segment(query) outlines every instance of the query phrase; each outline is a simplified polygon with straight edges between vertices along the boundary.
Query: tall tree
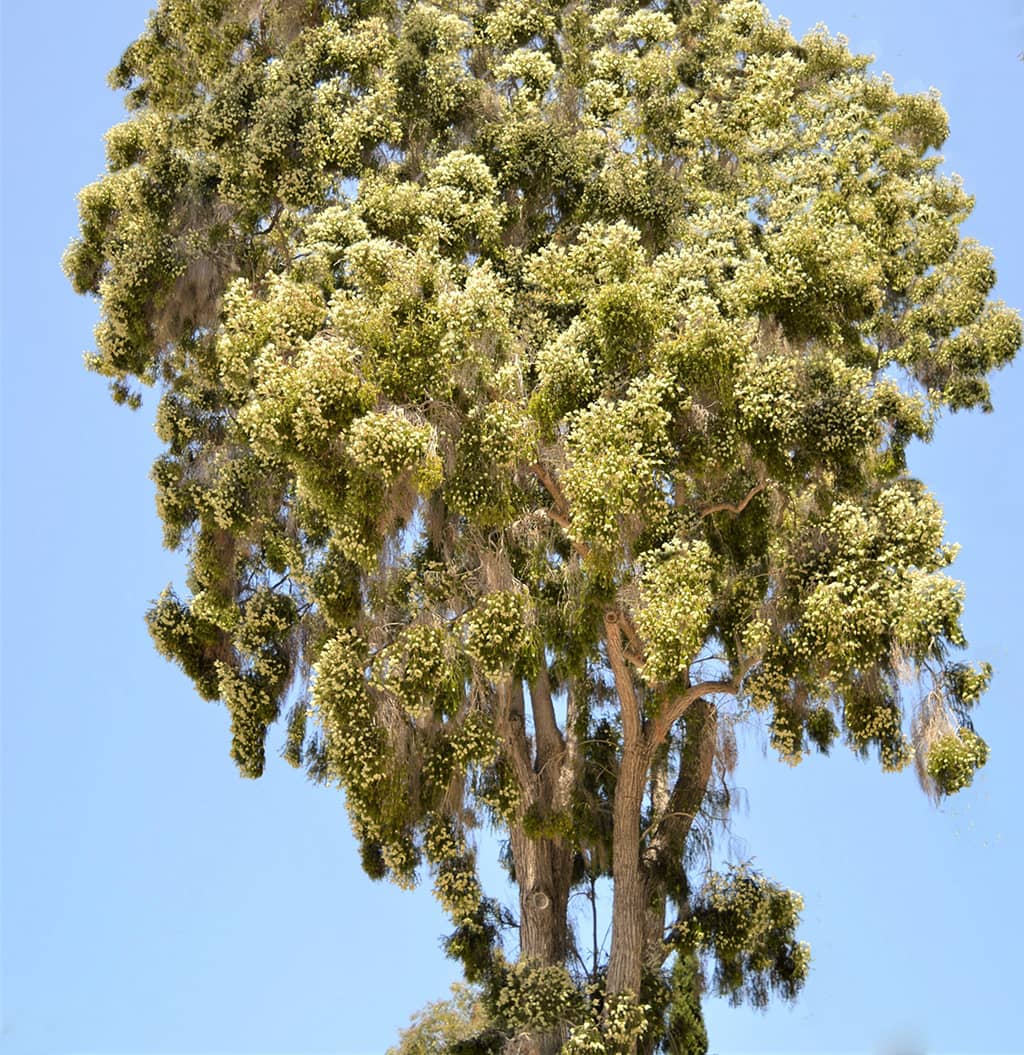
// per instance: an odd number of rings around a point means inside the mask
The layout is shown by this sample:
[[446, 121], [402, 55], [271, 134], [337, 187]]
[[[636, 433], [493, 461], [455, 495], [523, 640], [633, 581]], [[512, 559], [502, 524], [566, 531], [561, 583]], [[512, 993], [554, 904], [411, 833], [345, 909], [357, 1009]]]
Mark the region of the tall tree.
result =
[[[708, 874], [700, 847], [725, 809], [737, 722], [767, 721], [773, 745], [789, 763], [840, 738], [890, 771], [916, 761], [924, 786], [936, 796], [962, 789], [988, 754], [969, 717], [991, 673], [957, 661], [962, 601], [936, 500], [905, 471], [908, 443], [928, 439], [942, 409], [989, 408], [986, 374], [1010, 361], [1022, 339], [1017, 314], [987, 299], [995, 280], [989, 252], [958, 234], [972, 199], [938, 168], [947, 119], [934, 95], [902, 95], [824, 31], [798, 41], [755, 0], [572, 0], [163, 0], [111, 76], [131, 114], [108, 134], [108, 174], [81, 193], [81, 235], [65, 259], [74, 286], [102, 302], [91, 368], [110, 378], [116, 400], [138, 405], [137, 382], [160, 389], [156, 428], [167, 448], [152, 470], [167, 545], [189, 554], [188, 594], [165, 591], [148, 615], [156, 645], [232, 715], [232, 755], [245, 776], [263, 773], [268, 728], [287, 710], [284, 757], [343, 791], [369, 875], [411, 884], [425, 870], [454, 925], [446, 947], [482, 988], [487, 1027], [451, 1051], [704, 1052], [701, 986], [757, 1003], [797, 994], [809, 951], [795, 937], [800, 898], [747, 868]], [[503, 833], [520, 903], [513, 913], [483, 893], [476, 872], [473, 832], [486, 820]], [[570, 892], [612, 878], [611, 947], [605, 963], [572, 926]]]

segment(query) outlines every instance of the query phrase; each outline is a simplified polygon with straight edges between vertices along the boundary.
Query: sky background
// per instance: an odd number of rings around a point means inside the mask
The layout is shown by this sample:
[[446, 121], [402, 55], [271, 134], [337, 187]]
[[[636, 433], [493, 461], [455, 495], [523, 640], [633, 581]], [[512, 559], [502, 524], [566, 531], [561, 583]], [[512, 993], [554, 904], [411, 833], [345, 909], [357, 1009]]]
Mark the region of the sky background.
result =
[[[311, 785], [274, 756], [262, 781], [241, 781], [230, 761], [227, 712], [196, 697], [184, 676], [154, 653], [142, 620], [148, 601], [181, 575], [179, 558], [162, 550], [148, 472], [158, 446], [151, 427], [152, 400], [136, 414], [110, 404], [103, 381], [83, 370], [96, 308], [71, 293], [58, 262], [76, 228], [75, 193], [102, 171], [102, 133], [120, 118], [120, 99], [105, 88], [105, 74], [143, 25], [147, 0], [3, 2], [3, 128], [2, 1005], [1, 1050], [10, 1055], [73, 1053], [382, 1053], [418, 1006], [443, 996], [457, 973], [438, 948], [446, 923], [427, 890], [410, 893], [370, 882], [361, 873], [339, 793]], [[911, 465], [946, 505], [949, 537], [965, 547], [954, 571], [967, 583], [970, 656], [992, 660], [997, 674], [977, 721], [993, 755], [973, 787], [935, 810], [908, 773], [889, 777], [841, 749], [792, 770], [764, 753], [761, 733], [747, 737], [737, 778], [748, 805], [736, 814], [726, 857], [753, 863], [806, 898], [803, 937], [812, 943], [814, 969], [798, 1004], [760, 1013], [712, 1001], [706, 1006], [712, 1053], [779, 1053], [988, 1054], [1024, 1052], [1019, 1000], [1024, 819], [1019, 781], [1024, 748], [1020, 457], [1024, 448], [1024, 385], [1021, 367], [996, 377], [994, 415], [948, 418], [930, 449], [915, 449]], [[1024, 249], [1020, 201], [1024, 100], [1024, 1], [780, 0], [771, 9], [790, 18], [798, 34], [821, 20], [892, 74], [904, 92], [939, 87], [952, 119], [946, 169], [960, 173], [978, 204], [966, 232], [995, 249], [1002, 299], [1024, 308]]]

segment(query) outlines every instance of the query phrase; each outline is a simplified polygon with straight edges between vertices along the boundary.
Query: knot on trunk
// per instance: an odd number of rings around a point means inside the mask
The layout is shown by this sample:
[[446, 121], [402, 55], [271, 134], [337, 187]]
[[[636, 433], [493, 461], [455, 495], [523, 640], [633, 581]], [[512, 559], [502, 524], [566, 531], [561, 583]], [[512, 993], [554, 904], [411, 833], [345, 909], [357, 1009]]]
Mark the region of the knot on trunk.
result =
[[527, 896], [525, 900], [527, 904], [532, 910], [540, 912], [548, 909], [551, 905], [551, 900], [547, 893], [539, 889], [533, 889]]

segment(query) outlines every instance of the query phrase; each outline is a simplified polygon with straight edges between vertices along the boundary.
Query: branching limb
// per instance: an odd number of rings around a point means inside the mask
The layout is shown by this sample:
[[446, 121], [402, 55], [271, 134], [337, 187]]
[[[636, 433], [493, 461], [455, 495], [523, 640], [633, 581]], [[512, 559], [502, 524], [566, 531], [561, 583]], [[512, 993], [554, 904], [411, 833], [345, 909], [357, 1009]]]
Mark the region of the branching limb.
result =
[[657, 746], [664, 742], [675, 722], [685, 715], [692, 705], [703, 697], [717, 695], [736, 695], [739, 691], [741, 681], [746, 671], [742, 671], [729, 681], [709, 681], [696, 684], [665, 706], [652, 723], [650, 736], [652, 745]]

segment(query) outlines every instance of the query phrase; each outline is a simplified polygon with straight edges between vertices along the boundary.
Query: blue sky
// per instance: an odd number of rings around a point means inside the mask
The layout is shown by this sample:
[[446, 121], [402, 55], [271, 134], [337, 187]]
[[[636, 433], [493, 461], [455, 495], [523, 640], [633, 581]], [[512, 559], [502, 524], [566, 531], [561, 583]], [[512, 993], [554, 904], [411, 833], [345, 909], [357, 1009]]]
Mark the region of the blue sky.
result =
[[[14, 1055], [53, 1053], [382, 1053], [415, 1008], [444, 994], [455, 973], [437, 947], [446, 923], [428, 895], [373, 884], [361, 874], [340, 798], [275, 761], [259, 783], [239, 779], [228, 757], [227, 712], [199, 700], [181, 675], [153, 652], [141, 617], [150, 599], [181, 572], [179, 558], [162, 550], [147, 470], [157, 450], [148, 408], [134, 415], [109, 403], [103, 383], [83, 370], [95, 308], [72, 294], [59, 270], [60, 255], [76, 228], [74, 194], [102, 171], [102, 135], [121, 112], [103, 77], [144, 22], [147, 0], [38, 4], [6, 0], [3, 9], [3, 640], [2, 1049]], [[840, 751], [792, 770], [765, 756], [759, 734], [747, 737], [738, 778], [748, 804], [734, 820], [731, 859], [747, 859], [806, 897], [804, 935], [814, 948], [814, 971], [798, 1004], [761, 1013], [709, 1004], [712, 1050], [722, 1055], [777, 1052], [994, 1055], [1024, 1050], [1019, 1030], [1020, 879], [1024, 858], [1019, 776], [1024, 738], [1020, 530], [1024, 500], [1015, 474], [1024, 444], [1024, 385], [1020, 367], [996, 378], [994, 415], [947, 418], [931, 448], [916, 450], [912, 465], [946, 504], [950, 538], [964, 545], [956, 571], [968, 586], [967, 628], [974, 657], [992, 659], [998, 673], [977, 723], [994, 750], [975, 787], [935, 810], [910, 775], [888, 776]], [[876, 58], [903, 91], [939, 87], [953, 122], [947, 168], [960, 173], [979, 202], [967, 232], [995, 249], [1002, 298], [1024, 308], [1024, 250], [1019, 196], [1024, 102], [1024, 2], [780, 0], [771, 7], [802, 31], [821, 20]]]

